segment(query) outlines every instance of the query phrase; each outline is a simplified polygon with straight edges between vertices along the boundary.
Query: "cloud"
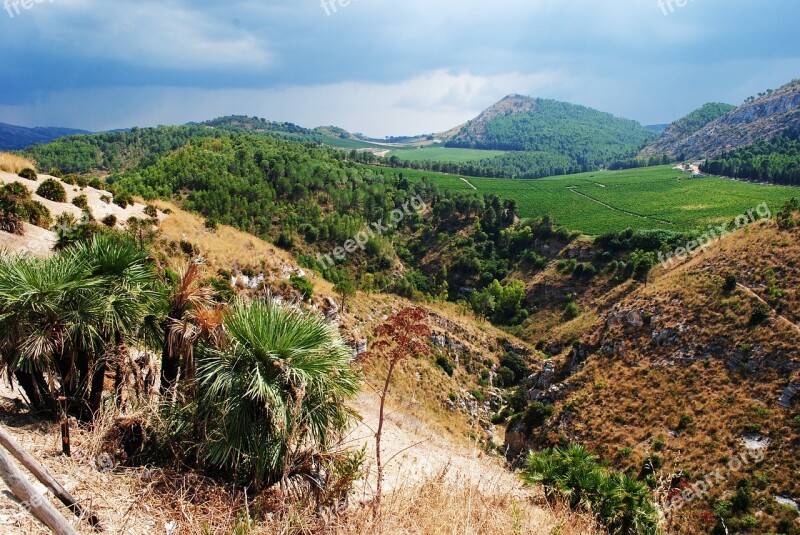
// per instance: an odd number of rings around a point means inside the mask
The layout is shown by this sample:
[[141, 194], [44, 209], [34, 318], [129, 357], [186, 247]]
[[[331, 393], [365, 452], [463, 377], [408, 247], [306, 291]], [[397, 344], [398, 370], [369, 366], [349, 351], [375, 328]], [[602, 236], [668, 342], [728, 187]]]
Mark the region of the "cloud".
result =
[[794, 26], [800, 11], [796, 0], [771, 0], [768, 4], [742, 0], [695, 0], [665, 16], [655, 0], [619, 0], [615, 2], [535, 0], [403, 0], [354, 0], [328, 16], [318, 0], [193, 0], [114, 0], [56, 0], [39, 4], [14, 19], [0, 17], [0, 41], [4, 63], [0, 108], [0, 121], [37, 125], [60, 124], [94, 129], [198, 120], [237, 112], [310, 125], [332, 123], [374, 135], [413, 133], [449, 128], [465, 120], [508, 93], [524, 93], [583, 104], [645, 122], [666, 122], [711, 99], [737, 102], [754, 93], [786, 82], [800, 71], [800, 47]]

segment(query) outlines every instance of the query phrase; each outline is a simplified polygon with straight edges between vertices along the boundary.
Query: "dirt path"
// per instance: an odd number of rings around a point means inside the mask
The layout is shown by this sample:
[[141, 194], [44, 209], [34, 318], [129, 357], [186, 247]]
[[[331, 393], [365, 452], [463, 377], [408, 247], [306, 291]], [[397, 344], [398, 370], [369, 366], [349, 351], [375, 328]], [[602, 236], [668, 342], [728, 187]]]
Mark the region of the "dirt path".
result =
[[[388, 411], [381, 442], [385, 469], [384, 486], [385, 491], [418, 484], [447, 470], [446, 480], [454, 483], [468, 481], [475, 483], [483, 492], [524, 495], [532, 492], [523, 486], [518, 478], [503, 466], [498, 459], [487, 455], [477, 448], [459, 447], [413, 416], [399, 412]], [[363, 393], [355, 400], [354, 407], [361, 415], [364, 420], [354, 428], [347, 437], [347, 446], [357, 448], [366, 444], [368, 476], [362, 491], [365, 498], [370, 499], [376, 482], [375, 465], [375, 430], [378, 424], [378, 399], [375, 394]]]
[[577, 186], [568, 186], [567, 189], [573, 193], [613, 211], [636, 217], [656, 221], [663, 224], [674, 225], [674, 223], [670, 221], [644, 215], [618, 208], [576, 190]]
[[466, 179], [462, 177], [460, 179], [470, 187], [474, 190], [478, 190], [478, 188], [472, 184]]
[[794, 323], [784, 316], [778, 313], [774, 309], [769, 303], [755, 292], [755, 291], [741, 283], [737, 283], [737, 286], [743, 290], [749, 295], [757, 300], [761, 303], [766, 306], [781, 320], [782, 320], [800, 334], [800, 326]]

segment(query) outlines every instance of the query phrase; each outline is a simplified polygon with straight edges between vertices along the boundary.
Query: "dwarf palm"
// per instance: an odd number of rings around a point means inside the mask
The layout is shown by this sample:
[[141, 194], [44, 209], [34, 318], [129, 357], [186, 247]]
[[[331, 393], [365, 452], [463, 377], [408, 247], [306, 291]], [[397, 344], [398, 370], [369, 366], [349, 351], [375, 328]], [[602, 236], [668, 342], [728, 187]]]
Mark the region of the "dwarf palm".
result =
[[298, 461], [310, 452], [324, 451], [338, 439], [354, 415], [343, 402], [357, 393], [359, 386], [358, 374], [351, 366], [351, 351], [345, 344], [336, 329], [320, 318], [270, 300], [261, 300], [249, 303], [239, 299], [223, 321], [227, 339], [217, 347], [203, 344], [198, 348], [199, 411], [205, 437], [200, 447], [206, 461], [222, 469], [228, 469], [258, 484], [269, 484], [286, 480]]

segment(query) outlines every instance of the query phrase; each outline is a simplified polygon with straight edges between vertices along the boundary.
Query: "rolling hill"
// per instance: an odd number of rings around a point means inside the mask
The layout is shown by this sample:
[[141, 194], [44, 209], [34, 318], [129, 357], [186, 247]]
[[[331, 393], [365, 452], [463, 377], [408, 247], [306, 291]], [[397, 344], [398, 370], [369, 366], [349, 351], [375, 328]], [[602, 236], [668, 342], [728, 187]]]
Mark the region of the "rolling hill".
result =
[[544, 152], [568, 156], [580, 164], [601, 163], [626, 156], [637, 151], [654, 136], [653, 132], [634, 121], [623, 119], [590, 108], [552, 100], [538, 99], [517, 95], [510, 95], [484, 111], [476, 118], [444, 135], [447, 147], [473, 148], [499, 150]]
[[707, 103], [693, 112], [669, 125], [640, 153], [641, 158], [668, 153], [673, 145], [694, 134], [711, 122], [734, 110], [737, 106], [721, 103]]
[[72, 135], [90, 133], [87, 131], [67, 128], [53, 127], [38, 127], [32, 128], [10, 125], [11, 124], [0, 123], [0, 151], [15, 150], [23, 149], [35, 144], [46, 143], [59, 138]]

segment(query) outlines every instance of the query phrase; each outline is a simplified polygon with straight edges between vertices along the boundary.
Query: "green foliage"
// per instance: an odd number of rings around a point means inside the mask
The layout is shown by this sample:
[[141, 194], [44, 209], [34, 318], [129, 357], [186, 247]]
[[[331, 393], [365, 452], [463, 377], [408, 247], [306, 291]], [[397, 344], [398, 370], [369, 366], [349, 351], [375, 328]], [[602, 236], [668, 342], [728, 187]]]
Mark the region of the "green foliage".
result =
[[49, 210], [40, 203], [32, 199], [30, 191], [22, 183], [14, 182], [0, 187], [0, 230], [11, 233], [21, 235], [25, 232], [23, 224], [25, 222], [44, 228], [49, 228], [51, 218]]
[[507, 325], [517, 325], [526, 319], [528, 315], [527, 311], [524, 307], [525, 291], [525, 286], [522, 281], [512, 280], [503, 285], [495, 279], [486, 289], [473, 293], [470, 299], [470, 303], [475, 312], [489, 318], [495, 323]]
[[454, 373], [454, 368], [452, 363], [446, 356], [439, 354], [436, 359], [436, 363], [448, 376], [452, 377]]
[[738, 178], [761, 182], [789, 185], [800, 186], [800, 131], [790, 131], [769, 141], [762, 141], [724, 154], [718, 158], [707, 161], [701, 168], [705, 172], [712, 174]]
[[276, 482], [304, 464], [309, 454], [325, 450], [337, 442], [354, 418], [345, 401], [359, 391], [359, 375], [350, 365], [351, 351], [334, 327], [327, 325], [323, 319], [271, 301], [237, 302], [223, 320], [228, 341], [219, 347], [205, 344], [198, 348], [198, 420], [204, 435], [198, 444], [203, 462], [236, 475], [242, 480], [255, 483], [262, 488]]
[[134, 204], [133, 197], [129, 194], [125, 193], [121, 193], [114, 196], [113, 201], [114, 203], [124, 209]]
[[146, 215], [151, 218], [157, 218], [158, 216], [158, 211], [156, 207], [152, 205], [149, 204], [145, 206], [144, 211], [145, 215]]
[[522, 477], [531, 485], [542, 484], [545, 488], [548, 499], [565, 499], [573, 509], [585, 509], [593, 514], [613, 533], [634, 535], [658, 533], [659, 515], [654, 505], [647, 485], [625, 474], [620, 474], [604, 469], [596, 456], [581, 446], [571, 446], [567, 448], [559, 447], [529, 454]]
[[104, 217], [101, 221], [104, 225], [110, 228], [112, 228], [116, 226], [118, 220], [115, 214], [108, 214], [108, 215]]
[[749, 322], [751, 326], [759, 325], [771, 317], [772, 311], [768, 306], [763, 304], [760, 304], [756, 306], [751, 315]]
[[72, 200], [72, 204], [79, 208], [84, 209], [88, 207], [88, 198], [86, 195], [82, 194], [77, 196]]
[[575, 319], [580, 316], [581, 312], [577, 304], [571, 301], [565, 307], [564, 312], [564, 316], [566, 320], [571, 320]]
[[512, 383], [505, 383], [506, 386], [513, 386], [520, 383], [522, 381], [530, 375], [530, 368], [524, 358], [517, 354], [512, 352], [507, 352], [501, 357], [500, 362], [501, 366], [504, 367], [512, 372]]
[[537, 428], [541, 427], [554, 413], [554, 405], [546, 405], [538, 401], [532, 401], [526, 409], [522, 419], [529, 433], [530, 432]]
[[303, 296], [303, 300], [310, 302], [313, 296], [314, 288], [313, 284], [308, 278], [303, 276], [291, 275], [290, 278], [290, 282], [293, 288], [299, 292]]
[[39, 186], [36, 192], [39, 196], [54, 202], [66, 202], [67, 197], [65, 189], [61, 183], [54, 179], [47, 179]]
[[[58, 397], [64, 396], [71, 413], [87, 417], [87, 409], [98, 411], [103, 392], [106, 357], [118, 345], [153, 341], [149, 329], [161, 309], [161, 298], [155, 288], [156, 275], [148, 259], [148, 254], [125, 237], [108, 234], [78, 243], [46, 259], [6, 256], [0, 258], [0, 300], [3, 304], [0, 319], [0, 345], [3, 357], [0, 362], [5, 372], [32, 379], [21, 383], [35, 409], [54, 408]], [[48, 374], [54, 383], [37, 381]]]
[[598, 165], [636, 152], [655, 135], [636, 122], [618, 118], [589, 108], [551, 100], [534, 99], [532, 112], [500, 115], [487, 122], [484, 135], [476, 136], [467, 125], [445, 146], [449, 147], [538, 152], [569, 157], [578, 166]]
[[38, 176], [34, 169], [28, 168], [23, 168], [18, 174], [19, 177], [29, 180], [34, 181], [38, 180]]
[[725, 276], [725, 281], [723, 287], [723, 291], [729, 293], [733, 291], [737, 286], [737, 278], [735, 274], [729, 273]]

